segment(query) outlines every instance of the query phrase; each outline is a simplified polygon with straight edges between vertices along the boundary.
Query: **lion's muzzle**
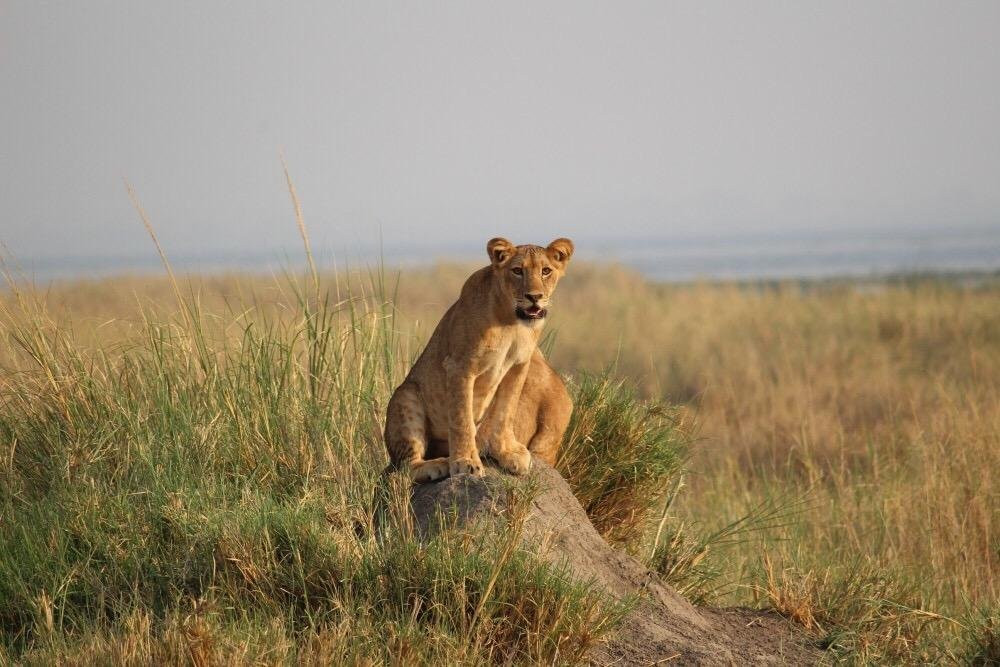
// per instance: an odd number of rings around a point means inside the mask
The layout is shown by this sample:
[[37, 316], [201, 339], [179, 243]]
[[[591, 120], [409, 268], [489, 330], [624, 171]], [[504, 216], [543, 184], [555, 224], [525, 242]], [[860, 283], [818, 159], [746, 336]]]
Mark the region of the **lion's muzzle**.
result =
[[536, 304], [534, 304], [526, 308], [519, 306], [515, 308], [515, 314], [519, 319], [528, 321], [535, 320], [540, 320], [545, 318], [547, 314], [547, 310]]

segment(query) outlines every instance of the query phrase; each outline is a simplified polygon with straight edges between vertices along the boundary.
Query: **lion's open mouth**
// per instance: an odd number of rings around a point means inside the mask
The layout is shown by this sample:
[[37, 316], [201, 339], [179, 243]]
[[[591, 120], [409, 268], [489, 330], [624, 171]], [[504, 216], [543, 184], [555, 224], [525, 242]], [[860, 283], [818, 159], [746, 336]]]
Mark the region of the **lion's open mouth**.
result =
[[533, 305], [527, 308], [517, 307], [515, 311], [517, 318], [524, 320], [537, 320], [542, 319], [547, 315], [547, 310], [537, 305]]

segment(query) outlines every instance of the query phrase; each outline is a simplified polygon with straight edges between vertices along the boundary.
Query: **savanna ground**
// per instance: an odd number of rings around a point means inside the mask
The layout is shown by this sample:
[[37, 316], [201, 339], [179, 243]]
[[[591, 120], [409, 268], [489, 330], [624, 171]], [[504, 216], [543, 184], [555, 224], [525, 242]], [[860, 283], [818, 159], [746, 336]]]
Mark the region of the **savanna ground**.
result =
[[[385, 402], [472, 267], [443, 265], [434, 268], [335, 276], [125, 278], [7, 291], [0, 303], [0, 661], [115, 661], [376, 663], [394, 661], [573, 662], [612, 629], [623, 607], [508, 548], [504, 536], [447, 535], [420, 545], [401, 521], [388, 541], [371, 531], [373, 496], [385, 460], [380, 435]], [[578, 406], [561, 468], [604, 537], [641, 558], [685, 595], [699, 603], [772, 607], [808, 628], [835, 658], [853, 662], [988, 662], [1000, 651], [1000, 279], [754, 284], [657, 285], [619, 267], [574, 265], [558, 289], [545, 343], [553, 363], [569, 380]]]

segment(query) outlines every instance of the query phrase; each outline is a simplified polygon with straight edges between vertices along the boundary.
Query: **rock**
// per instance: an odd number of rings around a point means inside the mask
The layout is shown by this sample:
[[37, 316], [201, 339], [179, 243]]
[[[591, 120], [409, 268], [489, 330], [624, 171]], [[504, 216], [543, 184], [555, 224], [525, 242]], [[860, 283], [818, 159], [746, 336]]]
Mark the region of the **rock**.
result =
[[618, 598], [640, 593], [642, 599], [614, 635], [589, 655], [592, 664], [654, 664], [661, 660], [670, 664], [817, 664], [825, 661], [822, 653], [804, 632], [776, 614], [759, 610], [696, 608], [635, 559], [607, 544], [598, 534], [562, 476], [550, 466], [536, 459], [531, 473], [521, 480], [489, 466], [483, 479], [464, 474], [433, 483], [413, 486], [411, 501], [414, 522], [419, 535], [433, 532], [442, 513], [454, 513], [460, 525], [470, 521], [490, 520], [508, 509], [511, 485], [537, 485], [522, 535], [523, 546], [553, 563], [566, 566], [573, 576], [593, 583]]

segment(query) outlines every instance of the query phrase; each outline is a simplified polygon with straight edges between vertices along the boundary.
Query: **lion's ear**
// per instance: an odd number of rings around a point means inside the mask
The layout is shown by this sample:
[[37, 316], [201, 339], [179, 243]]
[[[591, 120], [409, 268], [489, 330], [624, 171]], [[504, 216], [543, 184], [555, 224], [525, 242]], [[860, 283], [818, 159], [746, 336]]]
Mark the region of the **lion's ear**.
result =
[[504, 238], [498, 237], [490, 240], [487, 244], [487, 251], [491, 261], [494, 266], [500, 266], [510, 258], [515, 253], [515, 248], [511, 242]]
[[574, 251], [574, 245], [572, 241], [566, 238], [560, 238], [553, 241], [547, 246], [546, 251], [549, 257], [555, 262], [560, 263], [568, 262]]

